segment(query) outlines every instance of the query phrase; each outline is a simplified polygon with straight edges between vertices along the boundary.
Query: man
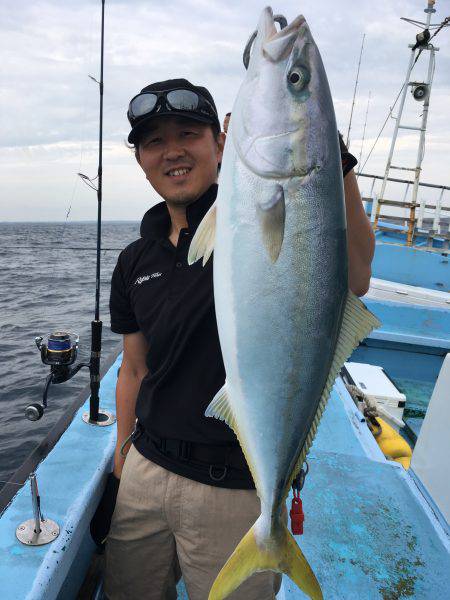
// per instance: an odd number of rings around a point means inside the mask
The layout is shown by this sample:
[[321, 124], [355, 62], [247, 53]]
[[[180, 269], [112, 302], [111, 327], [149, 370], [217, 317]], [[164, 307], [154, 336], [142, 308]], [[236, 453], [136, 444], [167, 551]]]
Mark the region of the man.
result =
[[223, 130], [226, 135], [228, 131], [229, 122], [231, 117], [231, 112], [226, 113], [226, 114], [224, 118], [223, 125]]
[[[123, 334], [124, 353], [116, 390], [118, 436], [114, 462], [114, 477], [120, 480], [117, 502], [107, 542], [105, 590], [109, 599], [176, 599], [176, 583], [180, 565], [190, 600], [205, 600], [217, 573], [260, 513], [252, 478], [233, 432], [223, 422], [203, 416], [206, 408], [225, 380], [214, 311], [212, 259], [203, 268], [200, 261], [188, 267], [187, 252], [196, 228], [215, 199], [217, 174], [225, 141], [220, 126], [214, 101], [208, 91], [181, 78], [148, 85], [131, 101], [128, 116], [132, 129], [128, 139], [135, 147], [136, 158], [150, 184], [165, 200], [145, 213], [141, 226], [141, 238], [121, 252], [111, 283], [111, 330]], [[344, 177], [349, 233], [349, 282], [354, 292], [364, 294], [368, 286], [374, 239], [361, 202], [353, 171]], [[273, 600], [282, 580], [277, 573], [256, 573], [231, 595], [229, 599]], [[347, 172], [356, 161], [346, 152]], [[127, 441], [138, 420], [131, 442]]]

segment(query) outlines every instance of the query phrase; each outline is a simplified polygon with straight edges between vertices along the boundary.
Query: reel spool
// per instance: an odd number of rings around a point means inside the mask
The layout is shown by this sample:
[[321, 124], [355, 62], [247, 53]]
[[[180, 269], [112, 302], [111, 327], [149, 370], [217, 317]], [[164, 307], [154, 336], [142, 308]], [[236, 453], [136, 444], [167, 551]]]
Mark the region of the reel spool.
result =
[[40, 336], [35, 338], [35, 342], [41, 353], [41, 359], [43, 363], [47, 365], [61, 368], [61, 371], [75, 362], [77, 356], [79, 336], [77, 335], [62, 331], [57, 331], [47, 335], [44, 342], [44, 337]]

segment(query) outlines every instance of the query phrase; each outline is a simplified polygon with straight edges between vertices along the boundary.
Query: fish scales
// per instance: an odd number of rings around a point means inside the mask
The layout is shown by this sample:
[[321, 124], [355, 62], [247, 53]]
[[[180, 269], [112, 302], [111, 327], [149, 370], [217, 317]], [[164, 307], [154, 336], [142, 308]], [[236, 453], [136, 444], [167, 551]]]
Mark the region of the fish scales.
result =
[[[262, 487], [258, 489], [262, 502], [281, 503], [290, 473], [289, 466], [298, 455], [300, 446], [306, 437], [319, 401], [334, 350], [335, 335], [329, 335], [339, 325], [346, 286], [346, 264], [335, 260], [336, 251], [345, 254], [345, 230], [337, 231], [335, 238], [322, 242], [316, 234], [333, 225], [325, 219], [318, 223], [316, 208], [320, 200], [312, 205], [304, 200], [309, 190], [296, 185], [286, 200], [286, 225], [282, 250], [275, 264], [269, 262], [262, 246], [254, 205], [242, 206], [238, 199], [246, 188], [256, 187], [257, 182], [250, 182], [252, 175], [247, 171], [243, 177], [233, 177], [234, 189], [221, 205], [219, 196], [214, 264], [215, 276], [215, 299], [219, 331], [227, 375], [227, 387], [241, 435], [246, 441], [246, 454], [251, 462], [259, 464], [257, 477]], [[223, 172], [220, 184], [227, 188], [227, 176]], [[295, 219], [298, 206], [303, 208], [301, 219]], [[278, 481], [278, 488], [272, 489], [272, 481]], [[327, 220], [331, 221], [335, 218], [330, 213]], [[236, 165], [236, 158], [227, 165]]]
[[254, 572], [264, 570], [283, 571], [313, 599], [323, 597], [317, 579], [282, 520], [282, 508], [292, 480], [311, 443], [334, 380], [345, 359], [378, 322], [348, 290], [345, 209], [339, 144], [332, 100], [321, 58], [303, 16], [299, 17], [278, 34], [269, 7], [262, 12], [248, 70], [234, 105], [221, 171], [217, 201], [201, 223], [190, 248], [189, 260], [208, 259], [214, 246], [214, 294], [219, 335], [226, 372], [226, 382], [205, 413], [223, 419], [234, 429], [249, 465], [261, 503], [261, 515], [220, 572], [210, 592], [210, 600], [223, 599]]

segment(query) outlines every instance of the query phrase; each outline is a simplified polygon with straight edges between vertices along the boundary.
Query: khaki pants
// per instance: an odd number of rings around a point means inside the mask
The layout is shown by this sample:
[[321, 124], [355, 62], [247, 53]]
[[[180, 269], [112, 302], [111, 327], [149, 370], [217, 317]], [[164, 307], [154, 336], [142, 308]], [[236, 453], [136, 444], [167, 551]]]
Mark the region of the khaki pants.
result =
[[[176, 583], [181, 568], [189, 600], [207, 600], [214, 579], [238, 543], [260, 514], [260, 503], [255, 491], [218, 488], [193, 481], [170, 472], [146, 459], [132, 446], [126, 459], [111, 527], [106, 546], [106, 562], [105, 591], [109, 600], [171, 600], [176, 598]], [[281, 576], [270, 571], [253, 575], [229, 596], [229, 600], [273, 600], [281, 584]]]

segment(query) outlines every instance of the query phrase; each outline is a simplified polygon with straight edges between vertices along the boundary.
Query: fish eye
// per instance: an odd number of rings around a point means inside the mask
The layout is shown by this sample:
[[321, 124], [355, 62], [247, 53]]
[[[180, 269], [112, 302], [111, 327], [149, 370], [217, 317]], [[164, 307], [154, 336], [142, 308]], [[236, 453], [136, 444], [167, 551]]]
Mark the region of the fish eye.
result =
[[305, 67], [299, 66], [293, 68], [288, 75], [288, 81], [290, 85], [294, 90], [298, 91], [304, 88], [310, 80], [310, 75], [308, 70]]

